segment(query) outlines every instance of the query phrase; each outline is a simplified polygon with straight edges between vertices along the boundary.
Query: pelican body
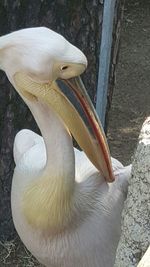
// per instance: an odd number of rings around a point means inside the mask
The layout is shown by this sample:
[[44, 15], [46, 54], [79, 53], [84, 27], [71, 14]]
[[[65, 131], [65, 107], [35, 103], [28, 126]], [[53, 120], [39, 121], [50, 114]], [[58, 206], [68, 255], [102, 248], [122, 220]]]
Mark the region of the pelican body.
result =
[[[14, 87], [28, 106], [32, 113], [41, 131], [42, 137], [27, 129], [20, 131], [16, 136], [14, 144], [14, 157], [16, 165], [13, 176], [11, 198], [12, 214], [15, 227], [21, 239], [29, 251], [46, 267], [113, 267], [116, 250], [120, 234], [121, 214], [127, 191], [128, 179], [131, 170], [131, 166], [124, 167], [119, 161], [110, 158], [107, 142], [99, 121], [82, 83], [77, 77], [87, 68], [87, 60], [83, 53], [60, 35], [46, 28], [41, 27], [21, 30], [7, 35], [0, 38], [0, 68], [4, 70]], [[57, 85], [57, 79], [62, 79], [74, 92], [85, 113], [92, 128], [92, 133], [88, 129], [79, 114]], [[77, 141], [83, 151], [75, 149], [72, 143], [72, 134]]]

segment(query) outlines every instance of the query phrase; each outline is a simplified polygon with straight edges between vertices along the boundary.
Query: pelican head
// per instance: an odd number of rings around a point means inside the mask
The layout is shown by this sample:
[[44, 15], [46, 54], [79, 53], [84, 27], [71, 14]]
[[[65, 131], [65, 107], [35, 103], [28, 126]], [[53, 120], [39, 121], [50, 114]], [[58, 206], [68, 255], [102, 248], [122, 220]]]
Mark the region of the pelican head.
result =
[[49, 29], [44, 27], [38, 28], [31, 28], [25, 29], [18, 31], [12, 33], [1, 37], [1, 54], [0, 63], [1, 67], [6, 73], [11, 81], [14, 75], [18, 72], [24, 72], [37, 82], [46, 83], [50, 83], [55, 80], [59, 78], [64, 79], [68, 79], [80, 75], [86, 69], [87, 65], [87, 60], [84, 54], [77, 48], [68, 42], [64, 37], [57, 33]]
[[[59, 34], [47, 28], [42, 27], [38, 28], [30, 28], [11, 33], [5, 36], [1, 37], [0, 64], [1, 69], [5, 71], [10, 81], [27, 104], [31, 109], [32, 103], [40, 99], [46, 104], [51, 106], [62, 119], [76, 140], [92, 162], [109, 182], [114, 180], [114, 176], [113, 176], [109, 151], [106, 139], [100, 123], [82, 82], [79, 75], [83, 73], [87, 66], [87, 60], [84, 54], [77, 48], [70, 43], [63, 37]], [[70, 102], [64, 95], [56, 83], [57, 79], [61, 79], [73, 91], [88, 119], [92, 129], [92, 135], [85, 125], [82, 119]]]

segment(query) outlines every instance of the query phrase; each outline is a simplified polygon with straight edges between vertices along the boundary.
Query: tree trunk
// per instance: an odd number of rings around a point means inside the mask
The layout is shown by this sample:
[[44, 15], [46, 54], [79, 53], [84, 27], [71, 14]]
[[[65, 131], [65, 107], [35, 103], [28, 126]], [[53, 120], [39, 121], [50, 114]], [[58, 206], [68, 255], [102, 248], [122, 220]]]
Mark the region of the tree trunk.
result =
[[[149, 206], [150, 202], [150, 196], [149, 192], [150, 186], [150, 116], [144, 123], [141, 132], [138, 146], [135, 155], [133, 163], [132, 171], [132, 175], [129, 181], [128, 196], [124, 208], [123, 212], [122, 229], [122, 233], [118, 247], [117, 251], [115, 267], [135, 267], [138, 263], [147, 249], [150, 243], [150, 225], [149, 220], [150, 210]], [[143, 265], [142, 264], [137, 266], [150, 266], [150, 265]]]
[[[94, 0], [92, 1], [81, 0], [74, 1], [54, 0], [56, 1], [36, 0], [31, 1], [27, 0], [0, 0], [0, 35], [3, 35], [12, 31], [27, 27], [44, 26], [48, 27], [62, 34], [70, 41], [82, 50], [87, 56], [89, 62], [87, 71], [83, 76], [84, 82], [93, 101], [95, 100], [97, 80], [99, 56], [99, 52], [101, 35], [103, 5], [103, 1]], [[0, 239], [10, 239], [14, 234], [14, 230], [12, 222], [10, 204], [10, 198], [11, 182], [14, 168], [13, 153], [12, 155], [14, 138], [18, 131], [23, 128], [29, 128], [37, 132], [38, 130], [28, 109], [9, 83], [5, 75], [1, 71], [0, 76], [0, 156]], [[120, 9], [120, 5], [117, 4], [119, 9]]]

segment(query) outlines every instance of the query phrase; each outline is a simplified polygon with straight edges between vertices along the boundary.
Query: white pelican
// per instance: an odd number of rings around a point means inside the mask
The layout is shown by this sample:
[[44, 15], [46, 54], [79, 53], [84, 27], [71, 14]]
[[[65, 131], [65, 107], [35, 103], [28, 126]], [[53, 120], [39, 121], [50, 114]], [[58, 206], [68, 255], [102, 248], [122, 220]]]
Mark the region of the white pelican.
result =
[[[113, 171], [106, 141], [95, 112], [89, 100], [83, 85], [79, 78], [72, 78], [80, 75], [86, 69], [87, 61], [83, 53], [60, 35], [46, 28], [41, 27], [21, 30], [7, 35], [0, 38], [0, 67], [7, 75], [10, 81], [29, 107], [41, 131], [43, 138], [30, 130], [22, 130], [16, 136], [14, 144], [14, 157], [16, 165], [13, 177], [11, 199], [13, 221], [20, 238], [28, 249], [44, 266], [51, 267], [112, 267], [114, 262], [116, 249], [120, 233], [120, 227], [121, 213], [127, 190], [127, 181], [131, 167], [125, 167], [116, 160], [112, 158]], [[79, 114], [70, 102], [61, 91], [55, 81], [62, 78], [74, 92], [85, 112], [91, 126], [92, 134], [88, 130]], [[84, 152], [79, 151], [73, 148], [71, 132]], [[108, 183], [115, 179], [114, 183]]]

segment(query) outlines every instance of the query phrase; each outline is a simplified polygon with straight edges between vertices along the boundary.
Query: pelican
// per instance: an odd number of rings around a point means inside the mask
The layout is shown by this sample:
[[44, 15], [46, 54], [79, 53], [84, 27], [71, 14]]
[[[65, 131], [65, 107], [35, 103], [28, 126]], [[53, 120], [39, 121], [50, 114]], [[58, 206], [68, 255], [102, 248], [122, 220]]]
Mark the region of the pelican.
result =
[[[120, 234], [121, 213], [126, 196], [129, 176], [131, 171], [131, 166], [124, 167], [118, 160], [111, 159], [106, 139], [98, 118], [79, 76], [87, 68], [87, 60], [84, 54], [59, 34], [47, 28], [38, 27], [16, 31], [0, 38], [0, 66], [16, 90], [30, 109], [41, 131], [42, 137], [28, 129], [21, 130], [16, 136], [14, 143], [14, 158], [16, 165], [14, 172], [12, 183], [11, 200], [12, 214], [15, 227], [21, 239], [27, 248], [37, 259], [40, 263], [47, 267], [112, 267], [114, 263], [116, 250]], [[58, 79], [62, 80], [70, 89], [74, 93], [86, 116], [91, 129], [90, 131], [76, 109], [68, 99], [57, 84]], [[72, 137], [73, 135], [83, 152], [73, 148]]]

